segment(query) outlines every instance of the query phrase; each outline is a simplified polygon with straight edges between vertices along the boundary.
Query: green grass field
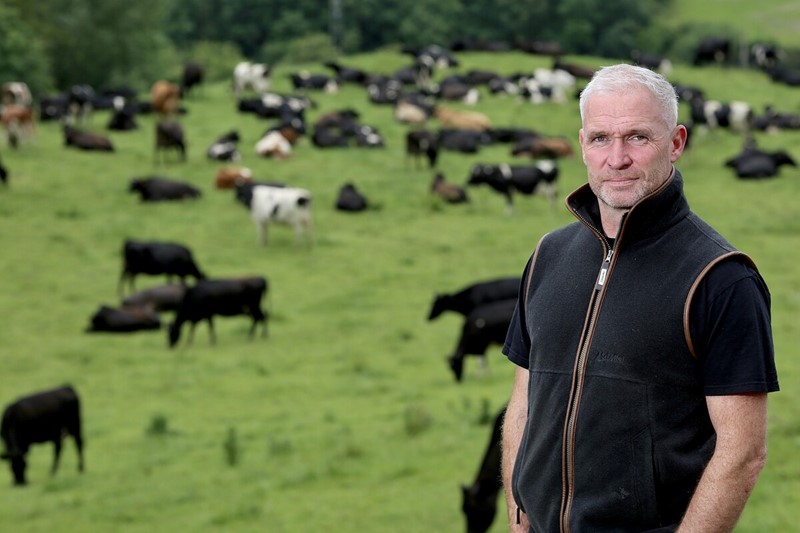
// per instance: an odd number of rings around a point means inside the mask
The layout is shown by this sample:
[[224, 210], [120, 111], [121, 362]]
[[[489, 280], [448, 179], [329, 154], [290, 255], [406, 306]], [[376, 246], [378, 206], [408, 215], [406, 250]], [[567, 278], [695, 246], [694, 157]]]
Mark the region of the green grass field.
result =
[[[468, 358], [463, 383], [456, 384], [444, 360], [455, 347], [461, 323], [452, 313], [429, 323], [425, 319], [435, 292], [453, 291], [480, 279], [519, 274], [541, 234], [572, 220], [561, 204], [553, 210], [542, 197], [518, 197], [513, 215], [506, 214], [503, 199], [486, 189], [471, 189], [471, 205], [449, 206], [434, 201], [427, 190], [434, 171], [417, 167], [403, 155], [405, 126], [393, 121], [391, 108], [370, 105], [362, 88], [347, 86], [337, 95], [312, 94], [318, 105], [307, 118], [350, 106], [362, 112], [361, 122], [377, 127], [388, 141], [384, 149], [317, 150], [304, 138], [289, 161], [257, 159], [252, 147], [270, 123], [238, 112], [227, 84], [206, 85], [184, 103], [189, 112], [182, 118], [189, 144], [188, 163], [153, 164], [153, 117], [139, 117], [139, 131], [110, 134], [117, 149], [115, 154], [85, 153], [65, 148], [57, 124], [40, 123], [34, 140], [15, 151], [2, 147], [2, 159], [11, 172], [10, 187], [0, 190], [0, 352], [0, 400], [5, 404], [23, 394], [69, 382], [82, 394], [87, 470], [79, 476], [72, 441], [66, 443], [58, 476], [50, 478], [51, 446], [35, 446], [29, 455], [28, 488], [12, 489], [10, 472], [0, 468], [0, 531], [317, 531], [390, 532], [463, 530], [459, 484], [471, 482], [490, 434], [490, 420], [507, 399], [514, 370], [495, 346], [489, 352], [487, 369]], [[742, 137], [723, 131], [697, 137], [680, 162], [692, 208], [756, 260], [772, 291], [774, 334], [782, 391], [770, 397], [770, 459], [737, 531], [790, 531], [797, 524], [800, 487], [798, 411], [800, 278], [798, 274], [800, 171], [784, 168], [781, 177], [761, 182], [739, 182], [721, 163], [741, 149]], [[271, 282], [269, 338], [248, 341], [246, 318], [218, 319], [216, 346], [209, 346], [206, 325], [198, 325], [193, 345], [168, 350], [165, 331], [120, 335], [83, 333], [90, 317], [101, 303], [116, 304], [122, 240], [128, 237], [180, 241], [191, 247], [201, 267], [214, 277], [261, 273]], [[295, 247], [291, 229], [272, 227], [268, 246], [259, 247], [247, 211], [233, 200], [233, 193], [212, 188], [218, 164], [204, 158], [212, 139], [233, 128], [240, 131], [243, 162], [258, 178], [306, 187], [314, 193], [314, 248]], [[750, 70], [676, 67], [672, 80], [700, 86], [718, 99], [745, 99], [758, 107], [772, 101], [780, 111], [799, 111], [800, 93]], [[579, 122], [577, 103], [536, 105], [484, 94], [478, 109], [488, 114], [496, 127], [519, 126], [576, 139]], [[129, 179], [151, 173], [189, 181], [203, 189], [203, 197], [193, 202], [144, 205], [126, 191]], [[444, 151], [439, 165], [448, 180], [463, 184], [473, 163], [511, 162], [510, 147], [498, 144], [471, 156]], [[462, 69], [489, 68], [506, 73], [550, 65], [546, 59], [514, 53], [500, 54], [461, 54]], [[339, 186], [353, 181], [378, 208], [347, 216], [332, 209]], [[343, 63], [389, 74], [407, 62], [405, 57], [388, 52], [347, 58]], [[586, 178], [579, 156], [561, 161], [560, 199]], [[800, 131], [756, 136], [762, 148], [785, 148], [800, 157]], [[274, 75], [273, 89], [290, 92], [286, 66]], [[108, 114], [96, 113], [89, 127], [103, 133]], [[139, 277], [138, 289], [163, 282], [162, 278]], [[571, 58], [596, 67], [609, 60]], [[502, 510], [492, 532], [506, 529]]]

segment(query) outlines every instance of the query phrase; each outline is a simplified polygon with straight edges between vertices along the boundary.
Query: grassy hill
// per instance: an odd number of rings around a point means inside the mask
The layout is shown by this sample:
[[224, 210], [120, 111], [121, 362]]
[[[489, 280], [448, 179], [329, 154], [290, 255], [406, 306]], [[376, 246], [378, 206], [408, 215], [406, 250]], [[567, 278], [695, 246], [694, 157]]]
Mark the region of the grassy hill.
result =
[[[434, 172], [405, 158], [403, 137], [408, 127], [393, 121], [391, 108], [370, 105], [362, 88], [347, 86], [336, 95], [311, 94], [318, 106], [309, 112], [309, 124], [325, 112], [352, 106], [386, 138], [386, 148], [316, 149], [304, 138], [288, 161], [258, 159], [252, 147], [270, 123], [238, 112], [227, 84], [206, 85], [184, 103], [189, 113], [181, 117], [189, 140], [189, 161], [156, 165], [152, 157], [154, 116], [141, 116], [137, 132], [109, 133], [117, 149], [112, 155], [65, 149], [57, 124], [40, 123], [34, 140], [15, 151], [2, 146], [2, 159], [11, 172], [10, 187], [0, 189], [0, 360], [0, 398], [4, 404], [26, 393], [70, 381], [83, 397], [87, 472], [77, 475], [73, 443], [66, 443], [58, 475], [50, 479], [51, 448], [38, 445], [29, 454], [29, 486], [21, 490], [0, 481], [0, 529], [22, 531], [339, 531], [463, 531], [459, 484], [472, 481], [491, 430], [490, 421], [510, 392], [513, 367], [493, 346], [485, 369], [470, 357], [462, 384], [455, 382], [444, 360], [455, 348], [461, 323], [455, 314], [425, 321], [433, 296], [486, 278], [519, 274], [541, 234], [572, 220], [561, 206], [552, 209], [542, 197], [518, 197], [513, 215], [506, 214], [503, 198], [485, 189], [470, 189], [471, 205], [451, 206], [435, 202], [427, 191]], [[723, 131], [697, 137], [680, 162], [692, 208], [755, 259], [771, 288], [776, 349], [783, 391], [770, 398], [770, 460], [742, 520], [739, 532], [788, 531], [797, 524], [800, 471], [797, 463], [800, 281], [798, 276], [800, 173], [794, 168], [763, 182], [739, 182], [721, 163], [741, 149], [741, 136]], [[101, 303], [117, 304], [122, 242], [128, 237], [178, 241], [190, 245], [201, 267], [213, 276], [265, 274], [271, 282], [269, 337], [248, 342], [246, 318], [217, 320], [217, 346], [209, 346], [206, 325], [198, 325], [193, 345], [168, 350], [165, 331], [120, 335], [83, 333], [90, 316]], [[306, 187], [314, 194], [315, 245], [311, 249], [295, 246], [289, 228], [271, 227], [269, 245], [260, 248], [246, 210], [234, 202], [232, 193], [212, 188], [219, 164], [205, 159], [205, 147], [231, 128], [240, 131], [243, 162], [258, 178]], [[760, 108], [770, 102], [786, 112], [800, 109], [798, 90], [772, 84], [759, 72], [716, 68], [695, 69], [677, 65], [672, 79], [702, 87], [712, 97], [745, 99]], [[536, 105], [485, 93], [477, 107], [498, 127], [526, 127], [576, 140], [579, 121], [576, 103]], [[202, 188], [203, 197], [191, 202], [144, 205], [125, 190], [131, 177], [151, 174], [186, 180]], [[508, 145], [494, 145], [474, 155], [442, 153], [439, 168], [450, 181], [463, 183], [476, 162], [513, 162]], [[462, 70], [487, 67], [506, 74], [551, 64], [548, 60], [524, 54], [461, 54]], [[338, 187], [353, 181], [377, 207], [365, 213], [348, 216], [332, 209]], [[389, 74], [408, 61], [398, 52], [346, 57], [346, 64]], [[586, 180], [580, 156], [560, 162], [560, 199]], [[756, 136], [762, 148], [786, 148], [800, 157], [800, 131]], [[281, 67], [274, 75], [274, 90], [289, 93], [288, 72], [301, 68], [324, 72], [319, 64]], [[97, 112], [88, 127], [102, 133], [109, 115]], [[609, 60], [568, 58], [594, 67]], [[159, 284], [162, 280], [139, 278], [137, 287]], [[506, 530], [502, 511], [492, 531]]]

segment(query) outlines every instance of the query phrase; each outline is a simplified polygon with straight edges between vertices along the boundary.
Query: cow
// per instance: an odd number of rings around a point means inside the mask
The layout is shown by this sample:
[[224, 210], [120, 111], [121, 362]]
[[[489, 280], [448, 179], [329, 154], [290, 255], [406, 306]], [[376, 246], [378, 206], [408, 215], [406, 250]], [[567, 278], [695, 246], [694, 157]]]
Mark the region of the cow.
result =
[[441, 106], [436, 106], [434, 110], [434, 115], [444, 127], [449, 128], [478, 131], [485, 131], [491, 127], [491, 122], [488, 116], [482, 113], [473, 111], [465, 111], [452, 109]]
[[552, 70], [563, 70], [570, 74], [576, 78], [584, 79], [588, 80], [592, 78], [596, 70], [595, 68], [563, 62], [560, 58], [556, 58], [553, 63]]
[[261, 302], [268, 290], [268, 283], [266, 278], [259, 276], [231, 279], [210, 279], [202, 280], [187, 289], [175, 315], [174, 321], [168, 327], [168, 341], [170, 348], [174, 347], [179, 342], [183, 323], [190, 322], [190, 331], [187, 343], [191, 343], [197, 323], [204, 320], [208, 322], [210, 344], [214, 345], [216, 341], [213, 319], [214, 316], [233, 316], [244, 315], [252, 317], [252, 323], [248, 337], [253, 338], [258, 323], [262, 323], [262, 336], [267, 336], [267, 314], [261, 309]]
[[512, 166], [505, 164], [495, 165], [477, 164], [473, 166], [467, 185], [478, 185], [485, 184], [506, 197], [509, 215], [513, 210], [513, 195], [514, 191], [527, 195], [540, 193], [548, 199], [551, 206], [554, 206], [557, 193], [557, 186], [558, 168], [553, 160], [540, 160], [532, 166]]
[[429, 321], [436, 319], [443, 313], [448, 311], [457, 313], [466, 316], [478, 306], [495, 301], [518, 298], [521, 277], [512, 277], [494, 278], [473, 283], [453, 293], [436, 293], [428, 317]]
[[364, 85], [369, 77], [368, 73], [360, 69], [341, 65], [334, 61], [328, 61], [323, 63], [323, 65], [331, 69], [336, 73], [336, 77], [341, 81], [360, 85]]
[[800, 129], [800, 114], [792, 113], [778, 112], [770, 105], [766, 105], [765, 110], [763, 115], [757, 115], [753, 117], [751, 125], [753, 130], [764, 131], [771, 133], [775, 133], [786, 129], [793, 130]]
[[398, 79], [386, 77], [374, 78], [367, 81], [366, 88], [370, 102], [378, 105], [385, 104], [392, 104], [396, 103], [403, 93], [403, 83]]
[[172, 311], [176, 311], [184, 295], [186, 288], [184, 285], [176, 283], [168, 283], [144, 289], [128, 296], [122, 300], [122, 308], [138, 307], [141, 308], [148, 307], [157, 312]]
[[573, 90], [576, 84], [576, 77], [565, 70], [561, 69], [538, 68], [534, 70], [533, 77], [523, 77], [518, 80], [520, 87], [519, 93], [524, 97], [527, 97], [531, 103], [538, 104], [546, 101], [550, 101], [562, 104], [566, 102], [566, 92]]
[[710, 64], [724, 64], [729, 58], [731, 51], [731, 40], [726, 37], [706, 37], [700, 41], [695, 50], [692, 62], [694, 66], [700, 66]]
[[424, 155], [428, 159], [429, 168], [435, 167], [438, 156], [438, 149], [439, 145], [437, 133], [426, 130], [411, 130], [406, 133], [406, 157], [411, 156], [415, 162], [416, 167], [419, 163], [419, 158]]
[[129, 131], [138, 129], [138, 125], [135, 119], [136, 110], [134, 105], [128, 104], [125, 98], [117, 97], [113, 99], [112, 110], [112, 114], [107, 125], [107, 129], [117, 131]]
[[34, 112], [30, 107], [14, 104], [3, 106], [0, 115], [0, 124], [2, 124], [4, 140], [6, 144], [13, 148], [17, 148], [22, 141], [32, 138], [35, 131]]
[[181, 90], [180, 86], [174, 83], [163, 80], [157, 80], [151, 87], [151, 102], [153, 110], [163, 118], [180, 112]]
[[394, 117], [398, 122], [406, 124], [424, 124], [431, 115], [431, 110], [412, 102], [400, 99], [395, 103], [394, 110]]
[[733, 101], [729, 103], [725, 103], [715, 100], [706, 100], [699, 97], [689, 101], [691, 118], [694, 125], [703, 127], [705, 130], [723, 128], [740, 133], [746, 133], [750, 131], [754, 113], [750, 104], [742, 101]]
[[451, 183], [447, 182], [443, 174], [440, 172], [434, 175], [431, 186], [431, 192], [438, 197], [448, 203], [454, 204], [463, 203], [469, 203], [469, 198], [467, 192], [464, 188]]
[[271, 81], [270, 78], [271, 69], [266, 63], [254, 63], [245, 61], [237, 64], [234, 69], [233, 74], [233, 92], [237, 99], [242, 95], [245, 90], [250, 89], [262, 96], [269, 91]]
[[306, 71], [302, 71], [298, 73], [290, 73], [290, 79], [295, 90], [321, 90], [329, 94], [337, 93], [339, 89], [339, 84], [337, 80], [329, 76], [322, 74], [312, 74]]
[[186, 143], [182, 126], [179, 122], [172, 120], [161, 120], [156, 123], [155, 130], [155, 139], [154, 160], [164, 162], [164, 156], [158, 157], [164, 150], [173, 149], [177, 151], [181, 161], [186, 162]]
[[3, 166], [2, 161], [0, 161], [0, 182], [5, 186], [9, 185], [8, 184], [8, 171], [4, 165]]
[[184, 64], [182, 74], [180, 85], [181, 96], [187, 96], [192, 88], [201, 84], [204, 80], [205, 70], [201, 64], [194, 62], [188, 62]]
[[233, 130], [216, 139], [208, 148], [206, 154], [209, 159], [221, 161], [229, 161], [236, 162], [240, 160], [241, 156], [236, 145], [241, 140], [237, 130]]
[[462, 327], [461, 334], [454, 352], [447, 360], [457, 382], [461, 382], [463, 377], [464, 356], [469, 355], [481, 356], [484, 368], [486, 364], [485, 354], [487, 349], [493, 345], [502, 345], [505, 340], [517, 302], [517, 298], [511, 298], [487, 303], [480, 305], [474, 309], [465, 317]]
[[15, 81], [3, 83], [0, 89], [0, 102], [3, 106], [16, 105], [32, 108], [33, 100], [32, 95], [28, 86], [25, 82]]
[[62, 387], [43, 391], [19, 398], [5, 408], [0, 427], [0, 432], [5, 448], [2, 458], [10, 461], [15, 485], [20, 486], [26, 484], [26, 454], [32, 444], [50, 442], [54, 443], [54, 458], [51, 470], [51, 476], [57, 472], [64, 435], [73, 437], [77, 451], [79, 472], [84, 472], [83, 440], [81, 427], [80, 400], [76, 391], [70, 384]]
[[506, 411], [506, 405], [495, 415], [493, 428], [476, 476], [471, 486], [462, 485], [462, 511], [465, 516], [467, 526], [466, 533], [486, 533], [490, 528], [496, 515], [498, 496], [502, 487], [501, 467], [502, 449], [502, 428]]
[[218, 189], [234, 189], [237, 185], [252, 182], [253, 177], [252, 170], [246, 167], [233, 166], [220, 168], [215, 177], [215, 187]]
[[188, 183], [176, 180], [154, 176], [147, 177], [137, 177], [132, 179], [129, 184], [129, 192], [134, 193], [139, 193], [141, 202], [153, 202], [192, 199], [201, 197], [202, 193], [197, 187]]
[[126, 239], [122, 246], [123, 266], [118, 285], [118, 291], [121, 296], [126, 279], [132, 292], [134, 288], [135, 277], [140, 274], [151, 275], [166, 275], [169, 282], [173, 276], [180, 278], [182, 284], [185, 284], [185, 279], [190, 276], [198, 280], [205, 279], [206, 275], [199, 269], [190, 250], [184, 245], [170, 242], [150, 241], [142, 241], [130, 239]]
[[460, 102], [467, 105], [473, 105], [477, 104], [480, 98], [480, 91], [472, 85], [463, 81], [460, 77], [456, 78], [451, 77], [443, 80], [438, 85], [433, 87], [433, 95], [436, 99]]
[[66, 115], [62, 117], [67, 124], [84, 123], [89, 119], [94, 108], [95, 98], [95, 91], [90, 85], [84, 84], [77, 84], [70, 87], [66, 94]]
[[517, 49], [530, 54], [551, 56], [556, 58], [564, 55], [564, 50], [560, 43], [553, 41], [526, 41], [518, 40], [515, 44]]
[[278, 159], [285, 159], [291, 157], [292, 153], [292, 146], [288, 139], [279, 131], [269, 131], [255, 144], [255, 151], [259, 156], [264, 157]]
[[464, 153], [477, 153], [481, 147], [491, 143], [491, 138], [488, 132], [462, 129], [450, 129], [447, 128], [438, 130], [437, 139], [437, 148]]
[[344, 212], [360, 212], [366, 210], [368, 207], [368, 203], [367, 199], [362, 193], [358, 191], [354, 184], [350, 183], [346, 183], [340, 187], [335, 204], [335, 209]]
[[[296, 237], [295, 242], [299, 243], [303, 238], [310, 246], [312, 221], [311, 212], [311, 193], [305, 189], [290, 187], [279, 187], [257, 184], [241, 190], [237, 185], [237, 199], [250, 210], [251, 218], [256, 227], [258, 236], [258, 242], [264, 247], [267, 243], [267, 228], [270, 223], [277, 223], [290, 226], [294, 229]], [[249, 189], [249, 193], [242, 192]]]
[[785, 165], [797, 167], [797, 162], [791, 157], [787, 151], [781, 150], [770, 152], [763, 151], [757, 148], [751, 140], [739, 154], [725, 161], [725, 166], [734, 169], [737, 177], [745, 179], [757, 179], [773, 177], [778, 175], [781, 166]]
[[150, 330], [156, 330], [161, 328], [161, 321], [159, 316], [153, 308], [147, 305], [141, 306], [131, 306], [113, 307], [102, 304], [92, 316], [89, 325], [85, 331], [89, 333], [103, 332], [118, 333], [127, 333]]
[[667, 77], [672, 73], [672, 62], [668, 59], [658, 54], [643, 52], [634, 49], [631, 53], [631, 59], [634, 65], [641, 66], [660, 73], [664, 76]]
[[89, 151], [104, 151], [113, 152], [114, 148], [113, 144], [109, 138], [105, 136], [77, 129], [69, 124], [63, 124], [63, 130], [65, 141], [65, 145], [70, 146]]
[[551, 159], [571, 156], [574, 152], [571, 144], [567, 138], [563, 137], [550, 137], [539, 135], [532, 135], [518, 140], [511, 149], [511, 155], [516, 156], [525, 156], [536, 159], [538, 158]]

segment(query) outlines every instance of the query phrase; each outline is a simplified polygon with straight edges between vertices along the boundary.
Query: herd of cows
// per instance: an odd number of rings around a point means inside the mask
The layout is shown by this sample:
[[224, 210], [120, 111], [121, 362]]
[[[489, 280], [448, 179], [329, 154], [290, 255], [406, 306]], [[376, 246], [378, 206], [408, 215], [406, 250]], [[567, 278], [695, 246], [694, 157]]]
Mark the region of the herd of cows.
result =
[[[440, 150], [473, 153], [488, 144], [509, 143], [512, 155], [531, 159], [529, 165], [477, 164], [472, 169], [465, 186], [485, 186], [503, 196], [510, 212], [515, 194], [540, 194], [555, 203], [559, 159], [574, 153], [568, 140], [529, 129], [493, 127], [489, 117], [477, 110], [463, 111], [463, 106], [478, 106], [480, 87], [492, 94], [510, 94], [535, 104], [564, 101], [565, 95], [578, 93], [580, 80], [590, 79], [593, 69], [565, 63], [554, 53], [553, 68], [511, 75], [479, 70], [441, 77], [439, 71], [460, 65], [453, 50], [434, 46], [403, 51], [411, 56], [411, 65], [390, 75], [370, 73], [333, 62], [324, 63], [330, 74], [292, 73], [293, 94], [270, 93], [270, 68], [264, 64], [244, 62], [234, 67], [232, 88], [241, 112], [276, 121], [254, 147], [260, 158], [288, 158], [301, 137], [320, 150], [347, 146], [382, 147], [386, 141], [375, 127], [361, 123], [359, 111], [348, 109], [333, 110], [307, 125], [306, 112], [313, 104], [309, 91], [335, 92], [343, 82], [362, 86], [371, 104], [391, 106], [395, 120], [411, 126], [404, 139], [407, 156], [435, 170]], [[162, 329], [161, 313], [175, 313], [167, 329], [168, 346], [178, 345], [184, 324], [189, 323], [191, 341], [196, 324], [205, 321], [214, 343], [214, 316], [245, 316], [251, 320], [249, 335], [254, 336], [259, 325], [266, 337], [268, 313], [261, 307], [270, 285], [262, 276], [222, 279], [209, 278], [196, 262], [191, 250], [180, 243], [126, 239], [122, 246], [122, 273], [119, 280], [120, 306], [102, 305], [91, 317], [86, 332], [128, 332]], [[181, 103], [193, 86], [203, 82], [203, 66], [192, 63], [186, 65], [181, 83], [158, 81], [152, 85], [149, 101], [139, 101], [131, 90], [100, 92], [81, 84], [56, 96], [33, 98], [23, 80], [3, 84], [2, 121], [5, 147], [14, 149], [33, 135], [37, 112], [39, 121], [61, 121], [65, 145], [85, 150], [115, 151], [109, 137], [83, 129], [84, 120], [95, 108], [112, 110], [107, 129], [122, 131], [137, 129], [136, 116], [156, 112], [154, 158], [164, 158], [174, 149], [180, 162], [186, 159], [186, 146], [180, 115], [186, 112]], [[260, 243], [266, 245], [269, 224], [286, 224], [294, 229], [298, 243], [312, 243], [312, 193], [305, 189], [255, 180], [247, 167], [239, 166], [238, 133], [231, 130], [213, 141], [206, 151], [207, 158], [228, 163], [216, 176], [215, 187], [234, 190], [236, 200], [249, 211]], [[700, 128], [728, 128], [743, 133], [744, 151], [725, 162], [741, 179], [774, 177], [783, 165], [798, 166], [789, 151], [763, 152], [748, 133], [800, 128], [800, 115], [767, 108], [761, 116], [746, 102], [719, 102], [706, 97], [701, 88], [675, 85], [682, 99], [690, 108], [692, 134]], [[68, 386], [22, 397], [7, 406], [2, 417], [2, 436], [15, 484], [25, 484], [25, 456], [32, 443], [54, 442], [53, 474], [57, 468], [63, 435], [74, 437], [83, 470], [80, 402], [77, 392]], [[518, 297], [520, 278], [483, 279], [450, 294], [435, 294], [428, 321], [448, 311], [463, 316], [463, 323], [454, 353], [447, 359], [456, 381], [462, 381], [465, 356], [485, 357], [488, 347], [502, 344]], [[494, 519], [499, 489], [499, 412], [473, 486], [463, 487], [463, 509], [470, 532], [486, 532]], [[128, 188], [145, 202], [180, 201], [200, 197], [201, 191], [190, 183], [154, 176], [132, 178]], [[779, 50], [755, 44], [750, 51], [754, 64], [776, 82], [800, 88], [800, 73], [781, 64]], [[711, 38], [697, 47], [695, 65], [727, 61], [731, 43]], [[429, 189], [447, 203], [469, 202], [467, 190], [436, 173]], [[371, 205], [352, 183], [344, 183], [334, 205], [342, 211], [359, 212]], [[165, 284], [135, 292], [134, 279], [140, 275], [168, 277]], [[664, 58], [639, 55], [635, 62], [667, 73], [670, 66]], [[14, 173], [0, 162], [0, 178], [6, 187]], [[549, 54], [547, 47], [531, 49], [532, 53]], [[436, 121], [441, 126], [437, 131], [427, 127]]]

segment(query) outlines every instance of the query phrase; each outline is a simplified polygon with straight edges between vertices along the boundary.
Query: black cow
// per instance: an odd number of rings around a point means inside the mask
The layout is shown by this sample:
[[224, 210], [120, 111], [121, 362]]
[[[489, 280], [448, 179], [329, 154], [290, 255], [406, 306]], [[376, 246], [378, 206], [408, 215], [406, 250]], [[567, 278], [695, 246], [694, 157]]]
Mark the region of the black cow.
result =
[[154, 330], [162, 328], [159, 315], [149, 306], [133, 306], [113, 307], [103, 304], [91, 317], [89, 326], [84, 330], [88, 333], [97, 332], [128, 333], [146, 330]]
[[485, 184], [506, 197], [509, 214], [513, 209], [513, 195], [514, 191], [527, 195], [531, 195], [535, 193], [540, 193], [547, 197], [551, 205], [554, 205], [557, 192], [556, 182], [558, 175], [558, 168], [552, 160], [538, 161], [534, 166], [512, 166], [504, 164], [498, 165], [477, 164], [473, 168], [467, 184], [471, 186]]
[[338, 92], [339, 86], [337, 80], [329, 76], [322, 74], [312, 74], [304, 72], [290, 74], [291, 81], [295, 90], [321, 90], [327, 93], [333, 93]]
[[344, 82], [354, 83], [360, 85], [364, 85], [369, 77], [368, 73], [362, 70], [356, 68], [343, 66], [334, 61], [328, 61], [322, 64], [333, 70], [336, 74], [337, 78]]
[[213, 321], [213, 315], [228, 316], [246, 315], [252, 317], [252, 324], [248, 336], [252, 338], [258, 323], [262, 323], [262, 337], [267, 335], [267, 316], [261, 308], [261, 301], [269, 288], [266, 278], [257, 276], [245, 278], [201, 280], [195, 285], [187, 289], [174, 320], [169, 327], [169, 346], [173, 347], [179, 342], [182, 325], [186, 322], [191, 322], [188, 343], [192, 341], [196, 324], [204, 319], [208, 322], [211, 345], [216, 343]]
[[176, 121], [163, 120], [156, 123], [154, 159], [158, 161], [160, 151], [168, 149], [176, 149], [182, 161], [186, 161], [186, 144], [184, 136], [184, 132], [182, 126]]
[[118, 286], [118, 292], [122, 294], [124, 283], [128, 279], [130, 289], [133, 290], [135, 278], [137, 274], [158, 275], [165, 274], [169, 280], [174, 276], [178, 276], [183, 284], [187, 276], [192, 276], [197, 280], [206, 279], [205, 275], [198, 267], [193, 258], [191, 251], [183, 245], [169, 242], [141, 241], [127, 239], [123, 246], [123, 267]]
[[182, 301], [186, 288], [184, 285], [175, 283], [169, 283], [142, 290], [124, 298], [122, 302], [122, 307], [149, 307], [157, 312], [170, 311], [176, 311]]
[[56, 474], [62, 445], [62, 440], [65, 435], [71, 435], [74, 439], [78, 454], [78, 468], [82, 473], [84, 465], [79, 396], [71, 386], [67, 385], [63, 387], [36, 393], [20, 398], [7, 406], [3, 414], [0, 432], [5, 448], [2, 458], [10, 461], [15, 485], [25, 485], [26, 455], [32, 444], [50, 442], [54, 443], [54, 459], [50, 475]]
[[114, 148], [113, 144], [109, 138], [101, 135], [80, 130], [68, 124], [64, 124], [63, 130], [66, 146], [70, 146], [89, 151], [106, 151], [113, 152]]
[[368, 201], [356, 188], [354, 184], [350, 183], [346, 183], [340, 188], [335, 205], [335, 209], [346, 212], [358, 212], [366, 210], [368, 207]]
[[728, 60], [731, 50], [731, 40], [726, 37], [706, 37], [698, 45], [695, 50], [693, 61], [693, 65], [699, 66], [711, 63], [723, 64]]
[[5, 186], [9, 185], [8, 184], [8, 172], [6, 168], [2, 163], [0, 160], [0, 182]]
[[454, 129], [440, 129], [437, 138], [437, 144], [440, 149], [465, 153], [477, 153], [482, 146], [487, 145], [491, 143], [491, 139], [488, 133], [481, 131]]
[[423, 155], [427, 157], [430, 169], [435, 167], [438, 156], [438, 140], [439, 136], [435, 133], [427, 130], [411, 130], [406, 133], [406, 155], [413, 157], [416, 167], [419, 163], [419, 157]]
[[129, 131], [138, 129], [138, 125], [135, 119], [135, 106], [129, 105], [122, 101], [113, 108], [112, 114], [107, 125], [107, 129], [115, 131]]
[[451, 311], [466, 316], [477, 307], [484, 304], [497, 301], [510, 299], [518, 297], [521, 278], [517, 277], [498, 278], [477, 282], [465, 287], [454, 293], [436, 294], [428, 318], [429, 322], [447, 311]]
[[448, 362], [457, 382], [462, 381], [464, 360], [465, 355], [476, 355], [481, 357], [484, 367], [486, 363], [485, 352], [492, 345], [502, 345], [505, 341], [515, 307], [517, 303], [517, 297], [483, 304], [474, 309], [465, 317], [460, 337], [453, 355], [448, 358]]
[[476, 476], [471, 486], [462, 485], [462, 511], [465, 515], [467, 526], [467, 533], [484, 533], [490, 529], [496, 515], [498, 495], [502, 487], [501, 467], [502, 453], [502, 428], [506, 410], [506, 405], [496, 415], [489, 441]]
[[778, 175], [780, 167], [784, 165], [798, 167], [797, 162], [784, 150], [780, 150], [773, 152], [766, 152], [759, 149], [751, 142], [736, 156], [726, 160], [725, 166], [733, 169], [739, 178], [750, 179], [756, 179], [772, 177]]
[[195, 62], [188, 62], [184, 64], [180, 86], [182, 96], [187, 96], [193, 87], [199, 85], [203, 82], [205, 71], [203, 66]]
[[202, 194], [198, 188], [191, 184], [176, 180], [153, 176], [142, 178], [134, 178], [130, 181], [129, 188], [129, 192], [135, 192], [140, 194], [140, 198], [142, 202], [153, 202], [178, 200], [199, 198]]

